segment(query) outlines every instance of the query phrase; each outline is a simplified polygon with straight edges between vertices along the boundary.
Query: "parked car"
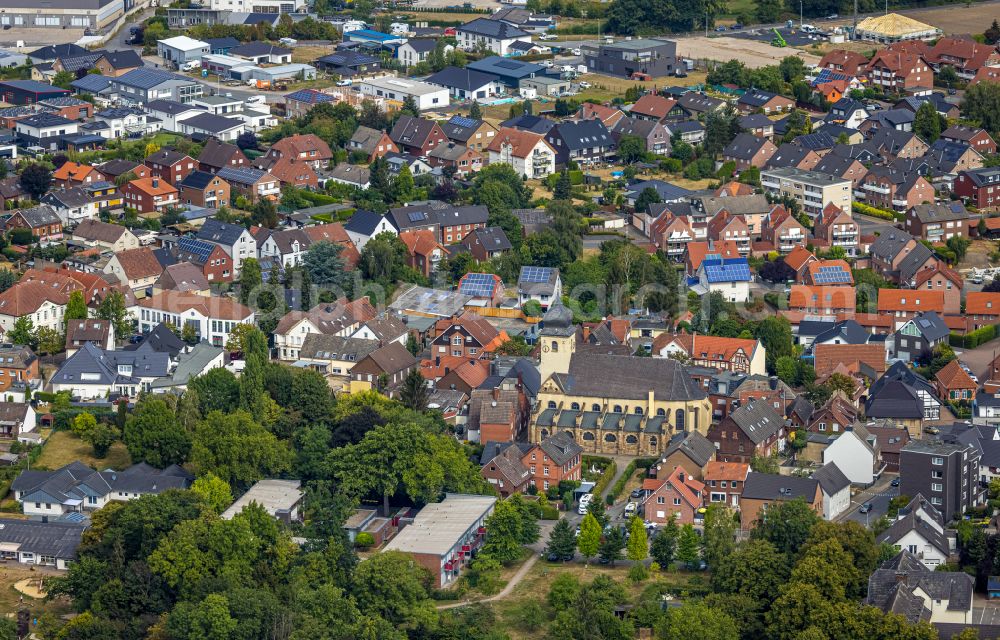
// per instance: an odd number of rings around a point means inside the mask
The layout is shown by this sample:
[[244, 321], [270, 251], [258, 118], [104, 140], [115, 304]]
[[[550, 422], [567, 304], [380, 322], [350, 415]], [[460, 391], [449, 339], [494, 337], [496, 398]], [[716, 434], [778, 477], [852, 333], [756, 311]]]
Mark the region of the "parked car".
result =
[[717, 32], [723, 32], [727, 30], [725, 26], [719, 25], [721, 26], [716, 27], [715, 30]]
[[684, 78], [688, 77], [688, 75], [683, 69], [679, 68], [675, 70], [675, 77], [680, 78]]
[[735, 23], [729, 28], [732, 30], [741, 30], [745, 27], [740, 23]]
[[578, 86], [582, 89], [587, 89], [591, 87], [592, 86], [590, 82], [585, 81], [581, 81]]
[[870, 513], [873, 507], [872, 503], [868, 502], [861, 505], [860, 509], [859, 507], [859, 512], [865, 514]]
[[896, 487], [900, 486], [900, 481], [899, 477], [895, 477], [890, 483], [892, 487]]
[[342, 87], [347, 86], [351, 86], [352, 84], [352, 80], [350, 79], [343, 79], [336, 82], [336, 86], [340, 86]]
[[572, 553], [566, 555], [562, 555], [554, 553], [549, 553], [547, 556], [547, 560], [550, 562], [567, 562], [573, 560], [574, 554]]
[[635, 515], [637, 508], [637, 503], [629, 501], [626, 505], [623, 513], [623, 517], [627, 519]]
[[633, 498], [640, 498], [643, 496], [644, 492], [641, 488], [636, 488], [630, 493], [630, 497]]
[[588, 507], [593, 498], [593, 494], [588, 493], [581, 497], [579, 503], [578, 514], [585, 515], [587, 512]]
[[580, 48], [573, 48], [571, 52], [572, 52], [573, 55], [578, 55], [576, 56], [582, 55], [582, 52]]
[[550, 40], [554, 40], [558, 39], [558, 36], [554, 34], [543, 34], [539, 36], [539, 39], [545, 41]]

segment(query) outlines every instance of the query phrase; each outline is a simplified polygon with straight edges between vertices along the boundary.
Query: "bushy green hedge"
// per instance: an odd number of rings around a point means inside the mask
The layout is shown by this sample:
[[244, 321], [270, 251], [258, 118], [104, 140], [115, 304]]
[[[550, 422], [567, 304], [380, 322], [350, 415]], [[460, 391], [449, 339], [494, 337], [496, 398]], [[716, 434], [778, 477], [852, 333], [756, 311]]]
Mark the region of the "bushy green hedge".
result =
[[989, 325], [962, 335], [952, 332], [950, 335], [949, 342], [951, 346], [966, 348], [974, 348], [997, 337], [997, 325]]
[[551, 504], [547, 504], [540, 507], [540, 519], [545, 520], [559, 520], [559, 512], [556, 506]]
[[616, 463], [612, 459], [609, 465], [605, 467], [593, 490], [593, 494], [600, 496], [607, 489], [616, 473], [617, 469]]
[[903, 214], [870, 206], [866, 204], [858, 202], [852, 202], [852, 208], [854, 212], [873, 217], [893, 221], [902, 219]]

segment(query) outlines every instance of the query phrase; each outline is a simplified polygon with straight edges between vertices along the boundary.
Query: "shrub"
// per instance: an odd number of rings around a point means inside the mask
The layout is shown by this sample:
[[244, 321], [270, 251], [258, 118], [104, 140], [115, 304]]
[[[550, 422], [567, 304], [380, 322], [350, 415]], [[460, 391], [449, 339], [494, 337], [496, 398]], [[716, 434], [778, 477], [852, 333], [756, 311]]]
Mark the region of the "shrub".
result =
[[883, 209], [878, 208], [859, 202], [852, 202], [852, 211], [865, 215], [887, 220], [899, 220], [903, 219], [903, 214]]
[[649, 576], [649, 571], [642, 562], [636, 562], [630, 569], [628, 573], [629, 580], [634, 583], [644, 582]]
[[559, 512], [555, 505], [548, 504], [541, 507], [540, 510], [540, 519], [545, 520], [559, 520]]
[[950, 334], [949, 342], [951, 346], [955, 346], [965, 348], [974, 348], [997, 337], [997, 325], [988, 325], [968, 333], [963, 336], [954, 332]]
[[374, 545], [375, 541], [374, 537], [371, 533], [365, 532], [361, 532], [356, 535], [355, 541], [355, 545], [360, 548], [368, 548]]

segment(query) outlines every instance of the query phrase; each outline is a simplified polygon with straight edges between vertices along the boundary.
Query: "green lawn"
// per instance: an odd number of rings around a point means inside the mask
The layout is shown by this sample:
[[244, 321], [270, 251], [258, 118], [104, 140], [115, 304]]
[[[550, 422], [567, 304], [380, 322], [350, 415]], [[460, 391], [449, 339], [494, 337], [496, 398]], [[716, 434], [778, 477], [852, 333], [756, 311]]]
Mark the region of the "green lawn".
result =
[[111, 468], [118, 470], [124, 469], [131, 465], [131, 459], [123, 443], [117, 442], [112, 446], [107, 456], [101, 460], [94, 457], [92, 447], [68, 431], [58, 431], [52, 433], [44, 446], [35, 466], [41, 468], [53, 470], [75, 461], [79, 461], [94, 468], [101, 469]]
[[737, 15], [744, 14], [753, 15], [756, 8], [756, 2], [753, 0], [728, 0], [726, 11], [720, 14], [718, 22], [734, 20]]

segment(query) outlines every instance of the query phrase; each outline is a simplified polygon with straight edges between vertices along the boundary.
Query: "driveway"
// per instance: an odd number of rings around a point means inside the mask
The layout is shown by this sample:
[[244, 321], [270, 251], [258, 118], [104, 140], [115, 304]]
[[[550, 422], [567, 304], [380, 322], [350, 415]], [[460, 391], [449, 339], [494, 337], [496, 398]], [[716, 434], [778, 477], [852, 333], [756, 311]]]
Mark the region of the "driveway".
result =
[[1000, 355], [1000, 338], [998, 338], [978, 346], [972, 349], [955, 349], [955, 353], [962, 362], [967, 365], [972, 372], [980, 381], [988, 379], [986, 373], [990, 364], [997, 355]]
[[[899, 495], [899, 488], [891, 486], [891, 480], [897, 476], [893, 474], [883, 474], [882, 478], [871, 487], [859, 492], [853, 496], [849, 508], [836, 519], [840, 522], [855, 521], [868, 527], [872, 523], [887, 514], [889, 503], [891, 499]], [[859, 507], [865, 503], [872, 503], [872, 509], [868, 514], [859, 513]]]

